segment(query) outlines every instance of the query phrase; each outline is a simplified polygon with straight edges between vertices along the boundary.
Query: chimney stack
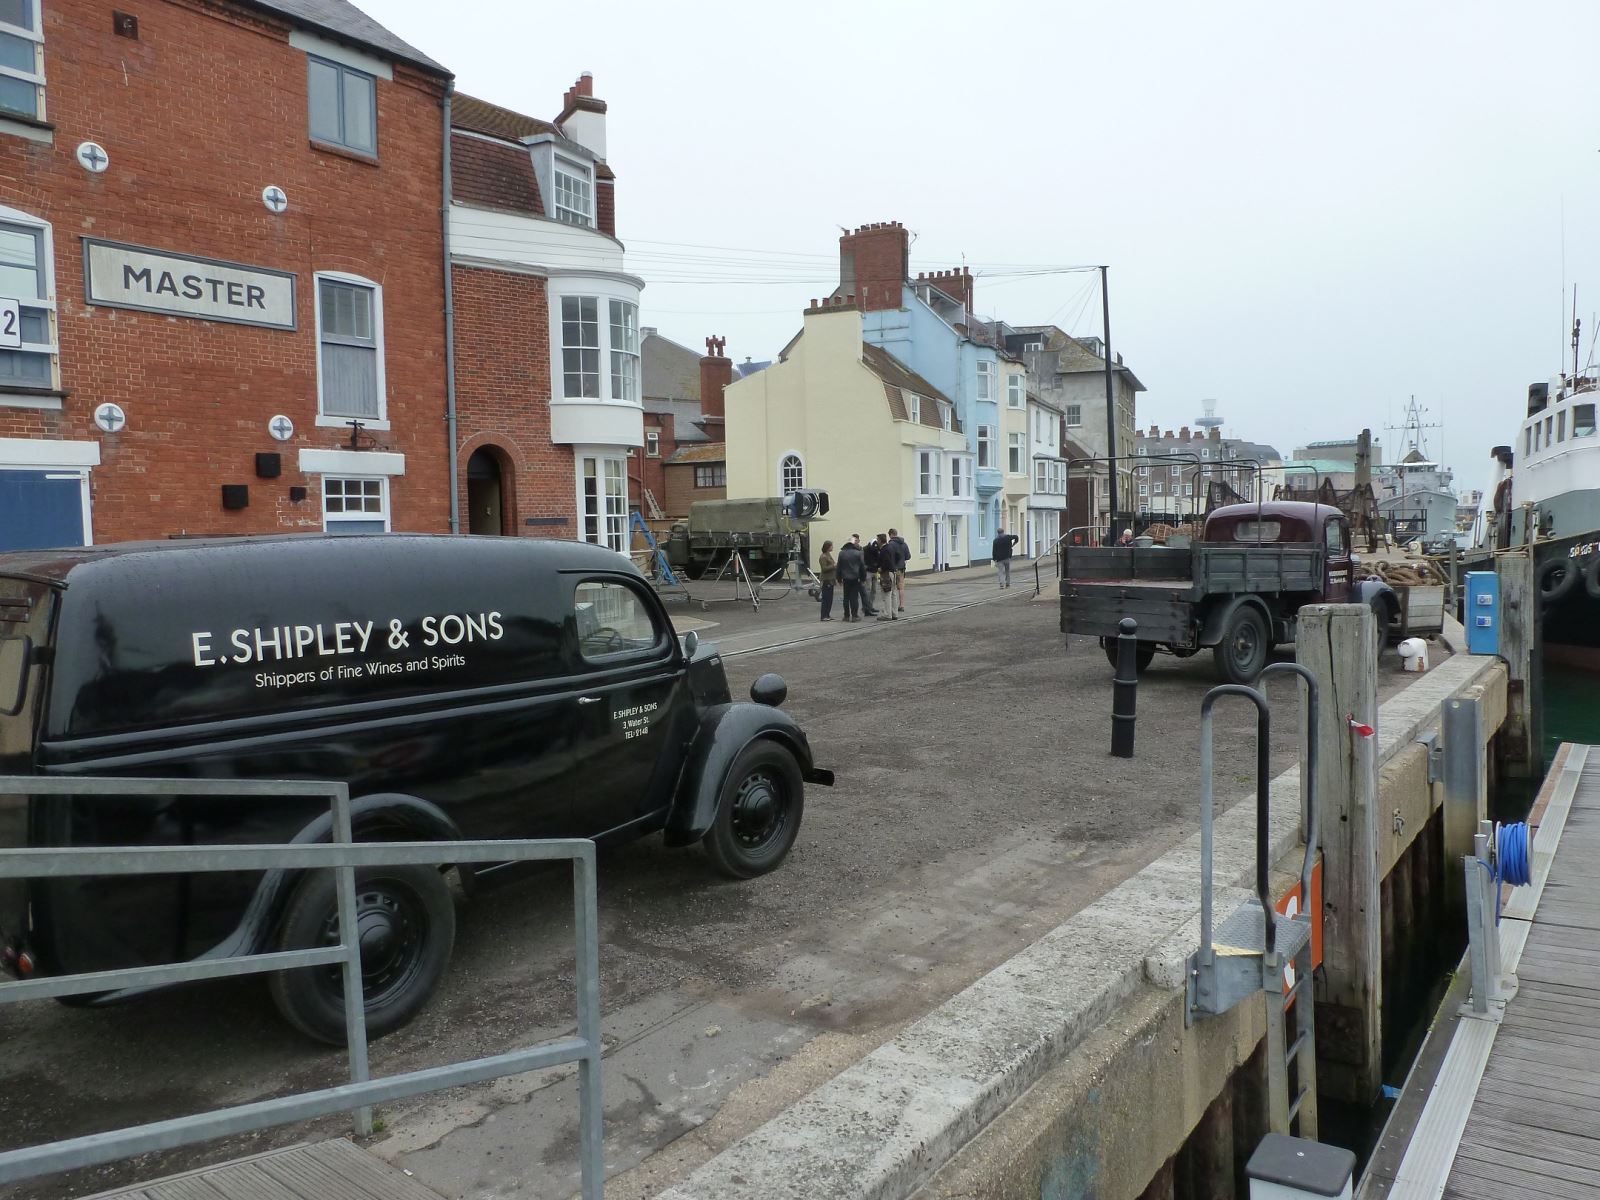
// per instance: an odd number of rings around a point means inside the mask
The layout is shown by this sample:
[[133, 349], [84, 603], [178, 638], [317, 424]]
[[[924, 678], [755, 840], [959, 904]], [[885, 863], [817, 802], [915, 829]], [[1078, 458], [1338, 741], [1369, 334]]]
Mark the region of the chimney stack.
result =
[[1212, 427], [1209, 431], [1209, 439], [1212, 441], [1220, 441], [1220, 427]]
[[967, 268], [962, 268], [930, 273], [918, 273], [917, 282], [930, 284], [962, 304], [969, 315], [973, 310], [974, 284], [973, 277]]
[[864, 225], [840, 237], [840, 292], [857, 296], [863, 311], [897, 310], [902, 306], [904, 284], [908, 277], [909, 251], [909, 235], [902, 223], [897, 221]]
[[720, 440], [725, 419], [724, 390], [733, 380], [733, 363], [725, 354], [725, 337], [713, 336], [706, 339], [707, 353], [700, 359], [700, 386], [701, 418], [696, 424], [712, 438]]
[[1180, 440], [1187, 443], [1190, 439], [1190, 428], [1186, 426], [1180, 428], [1179, 437]]
[[562, 111], [555, 121], [563, 135], [589, 150], [602, 162], [606, 157], [606, 103], [594, 96], [593, 76], [585, 71], [564, 95]]

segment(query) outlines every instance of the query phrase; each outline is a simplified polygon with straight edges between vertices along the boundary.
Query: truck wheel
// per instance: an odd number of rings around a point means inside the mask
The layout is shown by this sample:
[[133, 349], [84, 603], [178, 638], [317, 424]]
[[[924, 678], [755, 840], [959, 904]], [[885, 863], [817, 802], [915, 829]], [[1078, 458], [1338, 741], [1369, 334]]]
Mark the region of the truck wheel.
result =
[[[427, 1003], [443, 976], [451, 954], [455, 931], [455, 908], [449, 887], [439, 869], [421, 865], [372, 868], [356, 872], [357, 935], [361, 946], [367, 1036], [378, 1038], [407, 1024]], [[341, 965], [286, 970], [270, 977], [272, 999], [288, 1023], [314, 1040], [336, 1044], [346, 1040]], [[337, 945], [339, 941], [336, 887], [331, 871], [310, 872], [294, 891], [282, 919], [276, 948], [282, 950]]]
[[1219, 674], [1226, 682], [1247, 684], [1254, 680], [1266, 664], [1270, 649], [1267, 623], [1259, 611], [1252, 606], [1242, 606], [1233, 613], [1223, 639], [1214, 647], [1215, 660]]
[[761, 739], [744, 748], [735, 761], [720, 794], [716, 819], [702, 842], [714, 869], [731, 878], [747, 879], [769, 872], [781, 864], [795, 842], [803, 813], [803, 779], [793, 753], [775, 742]]
[[[1153, 660], [1157, 647], [1155, 643], [1139, 642], [1137, 646], [1135, 661], [1136, 673], [1143, 674]], [[1109, 663], [1115, 671], [1118, 661], [1118, 643], [1116, 638], [1102, 638], [1101, 643]]]

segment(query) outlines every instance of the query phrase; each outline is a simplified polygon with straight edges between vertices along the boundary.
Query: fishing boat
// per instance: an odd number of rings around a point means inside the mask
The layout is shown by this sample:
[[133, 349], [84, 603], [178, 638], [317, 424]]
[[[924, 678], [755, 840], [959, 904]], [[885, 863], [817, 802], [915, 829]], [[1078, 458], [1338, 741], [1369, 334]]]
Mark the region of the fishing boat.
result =
[[[1597, 432], [1597, 409], [1600, 405], [1600, 374], [1577, 370], [1575, 354], [1573, 372], [1529, 386], [1526, 413], [1514, 444], [1494, 448], [1497, 470], [1492, 513], [1485, 525], [1485, 540], [1490, 550], [1530, 546], [1534, 548], [1536, 579], [1542, 602], [1543, 632], [1547, 658], [1600, 671], [1600, 436]], [[1578, 324], [1574, 323], [1573, 341], [1577, 346]]]

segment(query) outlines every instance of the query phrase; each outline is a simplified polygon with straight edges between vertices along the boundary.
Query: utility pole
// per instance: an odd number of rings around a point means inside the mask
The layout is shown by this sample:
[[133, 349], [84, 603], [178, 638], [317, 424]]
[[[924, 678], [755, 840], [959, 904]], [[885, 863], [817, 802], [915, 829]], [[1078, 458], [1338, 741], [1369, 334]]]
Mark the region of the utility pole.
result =
[[1118, 508], [1117, 431], [1113, 368], [1109, 323], [1108, 267], [1103, 265], [1098, 268], [1101, 274], [1103, 321], [1103, 348], [1105, 359], [1105, 385], [1109, 471], [1108, 486], [1110, 525], [1115, 525]]

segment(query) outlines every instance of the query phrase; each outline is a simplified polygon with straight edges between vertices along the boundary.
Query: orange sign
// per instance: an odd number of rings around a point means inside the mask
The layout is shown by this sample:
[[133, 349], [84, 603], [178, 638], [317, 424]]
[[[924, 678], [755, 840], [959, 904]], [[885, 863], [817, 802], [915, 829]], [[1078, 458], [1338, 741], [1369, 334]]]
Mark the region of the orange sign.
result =
[[[1310, 884], [1311, 897], [1308, 910], [1301, 895], [1298, 880], [1275, 904], [1275, 911], [1282, 915], [1292, 917], [1304, 911], [1310, 911], [1312, 930], [1311, 946], [1313, 968], [1323, 962], [1322, 879], [1322, 861], [1320, 856], [1314, 861]], [[1284, 983], [1286, 991], [1294, 985], [1295, 979], [1294, 968], [1291, 962], [1284, 967]]]

